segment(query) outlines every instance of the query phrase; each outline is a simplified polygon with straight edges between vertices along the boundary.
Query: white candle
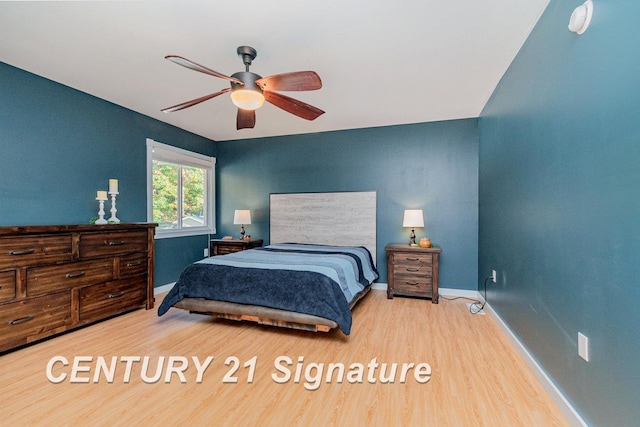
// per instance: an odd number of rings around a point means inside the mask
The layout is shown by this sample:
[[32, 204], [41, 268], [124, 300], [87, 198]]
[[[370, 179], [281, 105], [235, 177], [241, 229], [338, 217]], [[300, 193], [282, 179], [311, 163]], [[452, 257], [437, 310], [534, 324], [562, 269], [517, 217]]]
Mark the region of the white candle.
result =
[[118, 191], [118, 180], [116, 179], [109, 179], [109, 192], [112, 193], [117, 193]]
[[107, 191], [97, 191], [97, 196], [96, 198], [100, 200], [106, 200], [107, 198]]

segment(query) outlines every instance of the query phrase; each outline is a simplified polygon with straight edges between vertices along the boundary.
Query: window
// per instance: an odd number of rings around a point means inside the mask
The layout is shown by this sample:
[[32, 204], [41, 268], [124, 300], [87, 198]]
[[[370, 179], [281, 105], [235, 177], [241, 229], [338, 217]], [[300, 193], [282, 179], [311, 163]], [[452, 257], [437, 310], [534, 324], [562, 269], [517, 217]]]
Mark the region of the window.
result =
[[203, 155], [160, 143], [151, 139], [147, 139], [147, 217], [149, 222], [159, 223], [156, 232], [156, 238], [172, 237], [215, 233], [214, 210], [214, 184], [215, 158]]

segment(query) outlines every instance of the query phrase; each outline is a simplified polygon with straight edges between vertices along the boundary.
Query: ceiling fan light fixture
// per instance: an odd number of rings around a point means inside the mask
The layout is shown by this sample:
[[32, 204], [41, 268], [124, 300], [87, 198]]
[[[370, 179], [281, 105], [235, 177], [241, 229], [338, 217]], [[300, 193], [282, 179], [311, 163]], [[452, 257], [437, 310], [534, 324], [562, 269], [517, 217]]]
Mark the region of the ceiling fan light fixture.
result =
[[265, 101], [295, 116], [308, 120], [314, 120], [325, 112], [303, 102], [278, 93], [277, 91], [306, 91], [319, 89], [323, 86], [320, 78], [315, 71], [302, 71], [276, 74], [263, 78], [259, 75], [248, 70], [257, 53], [255, 49], [248, 46], [241, 46], [236, 50], [245, 65], [245, 71], [237, 72], [229, 76], [218, 72], [177, 55], [167, 55], [165, 58], [183, 67], [229, 81], [230, 86], [226, 89], [166, 108], [160, 111], [169, 113], [189, 108], [226, 93], [230, 93], [231, 100], [237, 108], [236, 125], [237, 130], [253, 128], [255, 124], [255, 110], [261, 107]]
[[247, 110], [255, 110], [259, 108], [263, 105], [265, 99], [262, 93], [258, 91], [249, 89], [235, 89], [231, 94], [231, 98], [234, 104], [239, 108]]

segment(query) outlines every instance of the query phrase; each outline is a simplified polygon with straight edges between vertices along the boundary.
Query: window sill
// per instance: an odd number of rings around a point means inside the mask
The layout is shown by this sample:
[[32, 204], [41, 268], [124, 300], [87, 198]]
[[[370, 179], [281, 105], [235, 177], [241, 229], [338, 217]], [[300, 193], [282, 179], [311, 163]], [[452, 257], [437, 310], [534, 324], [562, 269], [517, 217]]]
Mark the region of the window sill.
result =
[[210, 228], [198, 228], [196, 229], [164, 230], [160, 230], [156, 229], [155, 239], [161, 239], [179, 237], [183, 237], [200, 235], [204, 235], [215, 234], [215, 230]]

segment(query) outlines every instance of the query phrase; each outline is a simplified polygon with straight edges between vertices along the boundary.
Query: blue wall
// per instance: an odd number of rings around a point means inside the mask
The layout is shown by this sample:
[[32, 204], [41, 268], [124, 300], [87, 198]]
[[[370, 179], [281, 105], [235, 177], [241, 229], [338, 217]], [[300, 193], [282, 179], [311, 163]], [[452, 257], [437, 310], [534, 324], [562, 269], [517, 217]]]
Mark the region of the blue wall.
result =
[[[215, 143], [211, 141], [81, 92], [4, 64], [0, 62], [0, 225], [68, 224], [87, 223], [97, 214], [96, 190], [108, 190], [108, 178], [119, 179], [118, 218], [124, 222], [146, 222], [146, 137], [208, 155], [215, 156]], [[207, 247], [207, 236], [199, 236], [197, 244], [190, 238], [186, 240], [193, 245], [186, 245], [182, 239], [158, 240], [157, 245], [156, 284], [161, 285], [175, 280], [187, 261], [202, 258], [202, 249]]]
[[[246, 228], [254, 237], [268, 239], [268, 196], [271, 192], [376, 190], [378, 195], [378, 263], [382, 281], [386, 281], [385, 243], [407, 241], [408, 231], [401, 227], [404, 208], [422, 208], [425, 214], [426, 229], [417, 231], [418, 236], [426, 234], [442, 249], [441, 287], [476, 289], [477, 265], [478, 153], [478, 132], [476, 119], [273, 138], [216, 143], [78, 91], [0, 62], [0, 225], [86, 223], [98, 213], [94, 192], [107, 188], [108, 178], [119, 178], [118, 217], [124, 222], [146, 221], [146, 138], [217, 157], [217, 211], [219, 235], [237, 234], [237, 227], [232, 225], [233, 210], [242, 206], [253, 210], [253, 224]], [[156, 240], [156, 286], [175, 281], [184, 266], [201, 257], [209, 236]]]
[[442, 249], [440, 279], [440, 287], [477, 290], [478, 165], [478, 133], [476, 119], [463, 120], [258, 139], [218, 142], [217, 170], [218, 174], [218, 231], [220, 235], [238, 235], [238, 227], [232, 224], [234, 209], [252, 209], [252, 224], [246, 228], [249, 235], [269, 241], [269, 193], [341, 191], [377, 191], [377, 263], [382, 282], [386, 282], [386, 261], [384, 245], [394, 242], [408, 242], [409, 231], [402, 227], [403, 209], [413, 208], [424, 209], [425, 228], [416, 230], [417, 237], [427, 234]]
[[[640, 417], [640, 367], [640, 306], [640, 219], [640, 55], [638, 51], [640, 3], [629, 0], [612, 2], [596, 1], [591, 26], [581, 37], [566, 30], [573, 9], [582, 2], [552, 1], [498, 87], [479, 119], [480, 139], [480, 169], [479, 276], [483, 277], [498, 269], [498, 283], [490, 288], [488, 300], [590, 425], [636, 425]], [[580, 331], [590, 338], [591, 362], [578, 358], [577, 335]]]

